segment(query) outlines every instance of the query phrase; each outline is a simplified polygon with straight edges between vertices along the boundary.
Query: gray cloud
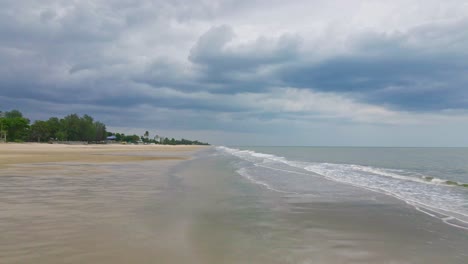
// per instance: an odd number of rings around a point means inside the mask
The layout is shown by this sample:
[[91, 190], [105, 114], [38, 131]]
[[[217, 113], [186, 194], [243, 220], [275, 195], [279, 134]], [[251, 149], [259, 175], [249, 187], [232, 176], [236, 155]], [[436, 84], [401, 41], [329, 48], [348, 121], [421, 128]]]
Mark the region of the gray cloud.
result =
[[461, 20], [456, 23], [441, 26], [437, 24], [416, 28], [406, 33], [396, 34], [392, 36], [373, 34], [367, 34], [356, 37], [353, 53], [330, 58], [316, 63], [309, 63], [305, 62], [279, 70], [277, 73], [285, 83], [289, 85], [325, 91], [348, 93], [368, 102], [379, 104], [388, 104], [394, 107], [408, 110], [429, 111], [445, 109], [468, 109], [468, 103], [464, 98], [468, 97], [466, 86], [468, 79], [464, 73], [468, 67], [468, 54], [465, 49], [468, 45], [468, 32], [462, 29], [468, 27], [468, 20]]
[[252, 41], [245, 43], [233, 43], [236, 38], [234, 31], [231, 27], [224, 25], [225, 26], [214, 27], [210, 29], [200, 37], [190, 51], [189, 60], [195, 64], [195, 70], [198, 71], [198, 81], [202, 83], [213, 85], [220, 92], [225, 92], [232, 93], [249, 90], [259, 90], [271, 85], [273, 80], [270, 75], [271, 72], [274, 67], [296, 60], [299, 55], [299, 50], [301, 42], [300, 37], [293, 35], [284, 34], [276, 38], [259, 37]]
[[[378, 10], [356, 9], [358, 1], [349, 4], [349, 10], [332, 13], [335, 1], [324, 5], [317, 1], [310, 1], [302, 5], [276, 1], [126, 1], [86, 1], [76, 2], [48, 0], [38, 1], [7, 1], [0, 10], [0, 105], [1, 109], [18, 108], [35, 118], [63, 113], [76, 112], [93, 114], [116, 127], [122, 120], [135, 127], [154, 123], [167, 130], [262, 132], [285, 133], [284, 127], [296, 126], [303, 128], [310, 122], [362, 125], [367, 124], [384, 125], [415, 122], [419, 119], [454, 122], [449, 116], [463, 116], [468, 107], [467, 71], [468, 67], [468, 12], [457, 3], [448, 4], [442, 13], [433, 12], [434, 2], [412, 1], [424, 11], [418, 13], [407, 11], [399, 1], [394, 3], [402, 12], [389, 14], [384, 7]], [[360, 11], [369, 13], [367, 28], [361, 28], [362, 21], [353, 22], [353, 17], [363, 17]], [[388, 19], [372, 16], [374, 11], [386, 14]]]
[[227, 45], [235, 38], [235, 33], [231, 27], [225, 25], [212, 28], [202, 35], [191, 50], [189, 58], [194, 63], [211, 68], [217, 68], [237, 70], [250, 70], [261, 66], [282, 63], [297, 59], [300, 40], [298, 36], [283, 35], [276, 39], [270, 39], [263, 37], [258, 37], [254, 42], [240, 44], [232, 46]]

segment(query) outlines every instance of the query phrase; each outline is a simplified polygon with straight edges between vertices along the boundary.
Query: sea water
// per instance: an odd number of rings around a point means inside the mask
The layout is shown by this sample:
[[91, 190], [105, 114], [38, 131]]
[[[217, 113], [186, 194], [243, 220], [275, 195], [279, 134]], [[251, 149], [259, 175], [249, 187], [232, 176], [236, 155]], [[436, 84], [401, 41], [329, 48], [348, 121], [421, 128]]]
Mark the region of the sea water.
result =
[[[218, 152], [236, 157], [238, 161], [235, 165], [238, 173], [254, 183], [276, 192], [298, 195], [324, 195], [317, 186], [317, 179], [324, 179], [338, 183], [372, 191], [395, 197], [407, 203], [423, 213], [436, 218], [456, 228], [468, 229], [468, 148], [370, 148], [348, 147], [217, 147]], [[355, 190], [347, 195], [341, 192], [331, 196], [341, 197], [346, 196], [346, 200], [360, 195]]]

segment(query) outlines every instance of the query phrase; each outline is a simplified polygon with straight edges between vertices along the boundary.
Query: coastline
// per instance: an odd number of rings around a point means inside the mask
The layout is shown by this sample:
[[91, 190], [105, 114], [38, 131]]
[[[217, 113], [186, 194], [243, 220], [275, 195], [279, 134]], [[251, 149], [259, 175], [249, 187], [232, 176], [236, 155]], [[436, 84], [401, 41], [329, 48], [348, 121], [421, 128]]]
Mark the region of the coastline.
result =
[[[269, 190], [263, 185], [254, 183], [247, 177], [238, 174], [232, 164], [238, 161], [231, 156], [204, 156], [187, 162], [170, 176], [172, 184], [170, 189], [163, 194], [167, 198], [156, 207], [172, 213], [161, 215], [164, 219], [164, 243], [170, 240], [171, 246], [158, 251], [158, 255], [164, 257], [162, 263], [345, 263], [463, 263], [466, 258], [465, 246], [468, 242], [465, 232], [419, 212], [400, 200], [386, 195], [317, 178], [310, 195], [300, 195]], [[275, 177], [271, 173], [267, 177]]]
[[[187, 152], [195, 151], [204, 148], [203, 146], [179, 145], [175, 146], [165, 145], [125, 145], [117, 144], [95, 145], [73, 145], [57, 144], [35, 143], [9, 143], [5, 144], [0, 144], [0, 169], [20, 164], [68, 162], [102, 163], [117, 162], [131, 162], [157, 160], [183, 160], [188, 158]], [[148, 155], [134, 155], [143, 152], [157, 152], [156, 154]]]
[[[19, 154], [33, 148], [40, 157], [43, 148], [49, 150], [54, 158], [66, 154], [68, 160], [61, 162], [8, 164], [1, 172], [0, 183], [0, 250], [3, 263], [104, 263], [175, 263], [426, 263], [465, 263], [468, 238], [464, 232], [420, 212], [396, 198], [315, 177], [307, 195], [272, 191], [236, 172], [239, 161], [232, 156], [220, 155], [214, 148], [174, 146], [167, 148], [156, 146], [62, 146], [58, 147], [17, 145], [13, 147]], [[115, 157], [121, 154], [126, 162], [86, 161], [101, 156]], [[159, 160], [131, 160], [133, 157], [159, 157]], [[87, 156], [71, 160], [74, 155]], [[276, 177], [270, 171], [265, 177]]]

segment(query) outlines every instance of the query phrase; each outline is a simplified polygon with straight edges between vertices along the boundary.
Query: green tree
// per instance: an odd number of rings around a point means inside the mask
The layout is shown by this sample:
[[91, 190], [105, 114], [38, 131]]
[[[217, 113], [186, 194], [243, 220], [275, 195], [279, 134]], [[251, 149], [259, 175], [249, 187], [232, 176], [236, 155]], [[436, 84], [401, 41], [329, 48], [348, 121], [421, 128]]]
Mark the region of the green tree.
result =
[[6, 131], [3, 129], [6, 129], [6, 125], [4, 125], [4, 112], [0, 111], [0, 142], [4, 142], [6, 139]]
[[173, 145], [186, 144], [207, 145], [209, 144], [185, 139], [177, 140], [173, 138], [164, 138], [160, 141], [158, 135], [153, 139], [149, 140], [149, 131], [145, 131], [144, 136], [130, 135], [126, 135], [122, 133], [115, 133], [107, 132], [105, 124], [94, 120], [91, 116], [85, 114], [82, 118], [77, 114], [71, 114], [66, 116], [62, 119], [53, 116], [46, 121], [37, 120], [30, 126], [30, 120], [25, 118], [21, 112], [17, 110], [13, 110], [6, 112], [0, 112], [0, 130], [5, 130], [7, 134], [7, 141], [22, 141], [29, 140], [41, 142], [47, 141], [50, 137], [61, 141], [76, 141], [99, 142], [105, 140], [107, 136], [115, 135], [117, 141], [135, 142], [139, 141], [159, 143]]
[[65, 137], [64, 141], [65, 140], [72, 141], [79, 141], [96, 142], [100, 141], [105, 140], [107, 134], [106, 127], [103, 123], [95, 121], [91, 116], [87, 115], [81, 117], [77, 114], [72, 114], [67, 116], [60, 120], [60, 130], [56, 134], [57, 138], [61, 138]]
[[141, 138], [137, 135], [132, 135], [131, 138], [131, 142], [134, 142], [135, 143], [139, 141], [140, 139]]
[[55, 117], [51, 117], [46, 121], [48, 126], [50, 135], [48, 136], [54, 139], [57, 139], [58, 137], [58, 133], [61, 129], [61, 124], [59, 118]]
[[88, 115], [84, 115], [80, 120], [79, 139], [79, 140], [84, 141], [88, 141], [88, 142], [96, 140], [96, 127], [94, 123], [94, 121], [92, 117]]
[[24, 141], [28, 139], [29, 129], [29, 119], [23, 117], [22, 113], [17, 110], [12, 110], [4, 114], [5, 117], [1, 119], [3, 129], [7, 132], [7, 141]]
[[68, 137], [69, 136], [65, 133], [67, 132], [63, 130], [59, 130], [56, 134], [56, 139], [60, 141], [66, 141]]
[[37, 120], [31, 125], [30, 130], [30, 137], [32, 140], [36, 140], [37, 138], [37, 142], [46, 141], [47, 141], [50, 136], [50, 129], [47, 121], [43, 121]]
[[12, 111], [5, 112], [5, 118], [23, 118], [23, 114], [18, 110], [10, 110]]
[[80, 117], [76, 114], [72, 114], [65, 117], [61, 120], [61, 136], [65, 136], [67, 137], [63, 140], [74, 141], [80, 141], [81, 139], [81, 122]]
[[99, 122], [96, 122], [93, 124], [94, 128], [94, 139], [96, 142], [105, 140], [107, 135], [106, 128], [106, 127], [103, 123]]
[[125, 136], [125, 134], [121, 133], [123, 134], [119, 133], [117, 133], [115, 134], [116, 138], [116, 141], [123, 141], [123, 140]]

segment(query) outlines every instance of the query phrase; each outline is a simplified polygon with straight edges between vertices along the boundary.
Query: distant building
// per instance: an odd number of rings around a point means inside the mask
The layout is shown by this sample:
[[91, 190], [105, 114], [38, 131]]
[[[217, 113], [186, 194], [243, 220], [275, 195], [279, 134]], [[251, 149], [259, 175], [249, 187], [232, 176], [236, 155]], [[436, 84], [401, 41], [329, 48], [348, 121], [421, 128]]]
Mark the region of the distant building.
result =
[[164, 139], [165, 138], [158, 135], [157, 134], [154, 138], [155, 141], [159, 143], [162, 143]]
[[116, 141], [116, 137], [117, 136], [114, 135], [106, 137], [106, 142], [109, 143], [115, 143]]

